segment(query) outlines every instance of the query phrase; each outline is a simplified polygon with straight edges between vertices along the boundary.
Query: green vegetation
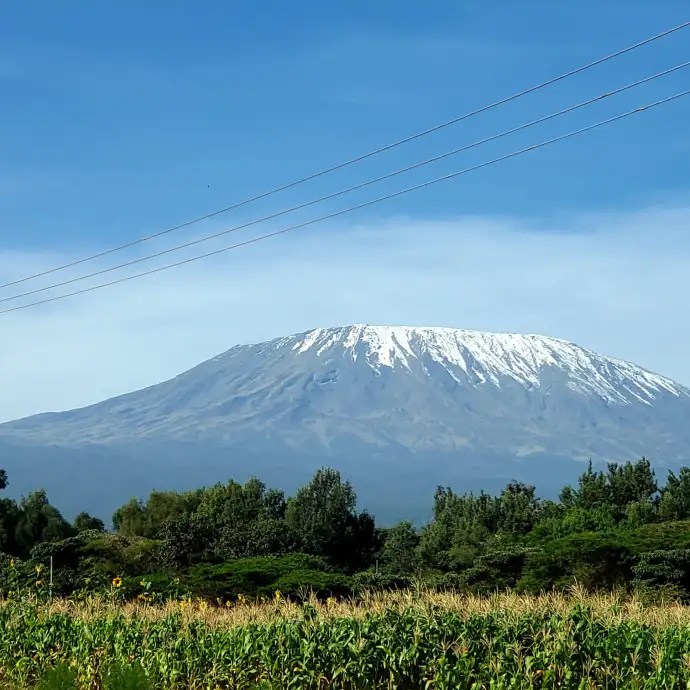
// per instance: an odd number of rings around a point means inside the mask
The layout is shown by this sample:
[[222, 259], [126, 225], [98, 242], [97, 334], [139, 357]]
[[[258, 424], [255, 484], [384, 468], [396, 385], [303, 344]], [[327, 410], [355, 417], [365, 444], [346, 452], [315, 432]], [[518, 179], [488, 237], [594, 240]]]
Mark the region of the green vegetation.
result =
[[[576, 585], [591, 593], [611, 591], [649, 603], [690, 600], [690, 469], [683, 468], [660, 485], [647, 459], [594, 471], [591, 464], [573, 487], [564, 487], [557, 502], [538, 499], [535, 488], [513, 481], [498, 495], [457, 493], [441, 486], [435, 492], [433, 520], [419, 530], [407, 522], [385, 529], [376, 526], [373, 516], [357, 510], [354, 490], [335, 470], [323, 469], [291, 498], [253, 478], [243, 485], [234, 481], [188, 492], [153, 492], [146, 502], [132, 499], [115, 513], [111, 532], [98, 519], [83, 513], [70, 525], [40, 490], [18, 501], [0, 499], [0, 596], [5, 600], [0, 617], [0, 665], [17, 680], [33, 680], [51, 666], [57, 683], [71, 683], [68, 674], [78, 668], [80, 682], [107, 683], [104, 669], [136, 687], [143, 677], [167, 687], [211, 678], [220, 687], [318, 687], [317, 678], [330, 687], [394, 687], [393, 678], [412, 679], [401, 687], [482, 687], [513, 675], [543, 671], [537, 687], [586, 687], [584, 678], [617, 679], [617, 687], [660, 687], [653, 678], [685, 679], [686, 629], [674, 625], [652, 629], [643, 622], [609, 621], [603, 626], [579, 610], [514, 619], [485, 609], [470, 620], [432, 607], [337, 620], [311, 615], [322, 602], [408, 589], [482, 596], [511, 589], [518, 596], [567, 591]], [[246, 622], [222, 633], [182, 622], [179, 610], [155, 621], [110, 611], [94, 618], [44, 612], [51, 596], [77, 600], [96, 597], [121, 607], [129, 601], [148, 607], [197, 600], [225, 612], [241, 603], [291, 599], [300, 614], [287, 621]], [[40, 644], [46, 653], [39, 661], [13, 665], [26, 645]], [[641, 676], [625, 675], [621, 661], [630, 651]], [[560, 646], [576, 635], [582, 650], [569, 656]], [[105, 655], [107, 665], [93, 670], [93, 654]], [[366, 668], [376, 682], [357, 686]], [[105, 638], [116, 634], [118, 652]], [[7, 475], [0, 471], [0, 489], [7, 486]], [[97, 647], [79, 647], [81, 636]], [[47, 573], [53, 559], [52, 591]], [[65, 670], [57, 664], [61, 659], [73, 665]], [[275, 639], [286, 647], [280, 656]]]
[[[456, 493], [440, 486], [434, 496], [434, 518], [418, 531], [408, 522], [383, 530], [367, 512], [357, 512], [355, 490], [334, 470], [323, 469], [291, 498], [253, 478], [242, 485], [234, 481], [183, 493], [154, 491], [145, 502], [133, 499], [116, 511], [110, 533], [98, 519], [82, 512], [70, 525], [40, 490], [20, 500], [0, 500], [0, 592], [16, 588], [36, 587], [36, 567], [47, 570], [52, 556], [54, 569], [53, 594], [65, 596], [108, 588], [114, 578], [123, 578], [125, 595], [156, 594], [162, 597], [183, 592], [212, 598], [265, 597], [275, 588], [295, 597], [308, 588], [324, 596], [348, 594], [367, 588], [405, 587], [421, 581], [428, 587], [447, 587], [479, 594], [508, 588], [527, 593], [566, 588], [577, 582], [590, 589], [622, 588], [651, 596], [660, 592], [690, 599], [690, 469], [683, 468], [660, 487], [647, 459], [609, 467], [599, 473], [590, 466], [574, 487], [563, 488], [558, 501], [539, 500], [533, 487], [512, 481], [498, 496]], [[4, 471], [0, 477], [0, 489], [8, 483]], [[7, 567], [11, 558], [17, 563], [11, 574]]]
[[426, 688], [430, 690], [485, 688], [686, 688], [690, 682], [690, 610], [679, 605], [648, 607], [629, 599], [611, 596], [549, 595], [544, 597], [494, 596], [490, 599], [424, 592], [379, 594], [360, 601], [287, 603], [283, 600], [254, 605], [239, 603], [225, 609], [204, 608], [203, 602], [155, 607], [86, 602], [37, 605], [25, 601], [0, 607], [0, 664], [11, 687], [39, 687], [47, 690], [89, 688], [153, 690], [178, 688], [297, 689]]

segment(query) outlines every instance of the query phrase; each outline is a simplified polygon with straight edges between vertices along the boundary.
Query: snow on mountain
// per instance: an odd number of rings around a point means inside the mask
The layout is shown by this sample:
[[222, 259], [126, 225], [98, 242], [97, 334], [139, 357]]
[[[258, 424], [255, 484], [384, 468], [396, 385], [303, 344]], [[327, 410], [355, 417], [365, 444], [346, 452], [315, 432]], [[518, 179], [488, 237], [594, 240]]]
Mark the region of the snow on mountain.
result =
[[410, 369], [409, 360], [429, 357], [443, 366], [451, 377], [462, 383], [453, 373], [453, 368], [459, 368], [466, 374], [473, 374], [482, 383], [488, 382], [500, 388], [500, 377], [508, 377], [527, 387], [540, 386], [540, 372], [546, 367], [558, 367], [572, 377], [569, 386], [586, 394], [595, 394], [612, 402], [628, 403], [633, 399], [650, 404], [658, 392], [665, 391], [677, 396], [688, 395], [687, 391], [671, 380], [621, 360], [605, 357], [563, 340], [543, 336], [480, 332], [448, 328], [390, 327], [356, 325], [342, 328], [315, 329], [306, 333], [272, 341], [269, 345], [278, 348], [289, 346], [300, 355], [311, 350], [320, 356], [339, 346], [356, 361], [360, 347], [368, 365], [378, 372], [382, 366], [395, 369], [397, 365]]
[[[314, 468], [326, 463], [346, 469], [357, 487], [367, 483], [374, 501], [381, 500], [380, 484], [384, 479], [396, 502], [419, 500], [418, 489], [456, 481], [487, 487], [487, 482], [517, 478], [571, 482], [586, 461], [623, 461], [644, 455], [670, 467], [690, 461], [690, 391], [669, 379], [626, 362], [550, 337], [451, 329], [354, 325], [319, 329], [251, 345], [240, 345], [166, 382], [78, 410], [40, 415], [0, 425], [0, 444], [11, 444], [10, 458], [40, 457], [48, 475], [67, 457], [80, 457], [80, 473], [96, 472], [89, 458], [107, 458], [139, 476], [137, 486], [161, 486], [161, 480], [181, 487], [255, 473], [271, 484], [306, 477]], [[50, 454], [57, 448], [61, 453], [59, 462]], [[146, 493], [131, 487], [126, 495]]]

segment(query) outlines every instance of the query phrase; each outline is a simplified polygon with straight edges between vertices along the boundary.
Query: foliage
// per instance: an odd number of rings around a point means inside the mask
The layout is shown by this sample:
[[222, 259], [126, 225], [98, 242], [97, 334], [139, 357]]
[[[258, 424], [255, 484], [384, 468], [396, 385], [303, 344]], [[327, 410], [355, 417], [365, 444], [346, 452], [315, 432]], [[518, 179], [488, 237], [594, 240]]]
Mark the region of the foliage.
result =
[[85, 512], [81, 512], [76, 517], [73, 523], [74, 530], [78, 533], [90, 531], [105, 532], [105, 527], [104, 523], [100, 518], [94, 517]]
[[356, 514], [356, 496], [350, 483], [342, 481], [338, 471], [330, 469], [320, 469], [309, 484], [298, 491], [295, 496], [288, 500], [285, 515], [286, 523], [298, 537], [300, 547], [304, 552], [317, 555], [350, 571], [366, 567], [377, 549], [375, 522], [366, 512]]
[[381, 572], [387, 575], [400, 578], [406, 578], [418, 573], [421, 567], [421, 560], [418, 549], [419, 543], [419, 537], [411, 522], [402, 522], [392, 528], [385, 533], [385, 539], [380, 554]]
[[65, 663], [61, 663], [53, 667], [47, 669], [42, 675], [36, 687], [36, 690], [76, 690], [78, 674]]
[[[18, 586], [34, 587], [34, 567], [47, 568], [52, 557], [54, 568], [53, 593], [67, 595], [107, 589], [113, 578], [123, 578], [121, 596], [155, 595], [162, 598], [184, 587], [189, 591], [225, 596], [259, 596], [274, 587], [293, 592], [308, 586], [320, 592], [343, 593], [354, 587], [375, 589], [396, 588], [420, 582], [434, 588], [451, 588], [480, 594], [515, 588], [529, 593], [566, 588], [576, 582], [590, 589], [623, 588], [639, 591], [662, 588], [690, 601], [690, 579], [676, 572], [676, 566], [651, 560], [651, 553], [690, 550], [690, 469], [669, 474], [665, 485], [660, 487], [647, 459], [633, 463], [611, 464], [596, 472], [591, 462], [574, 487], [564, 487], [557, 502], [540, 500], [534, 487], [512, 480], [499, 495], [455, 493], [449, 486], [435, 491], [433, 519], [419, 530], [407, 521], [386, 529], [378, 528], [372, 515], [357, 510], [355, 489], [334, 470], [323, 468], [290, 498], [253, 477], [242, 484], [232, 480], [187, 492], [153, 491], [146, 500], [132, 499], [113, 514], [114, 533], [105, 531], [101, 520], [81, 512], [70, 525], [40, 490], [18, 501], [0, 499], [0, 551], [18, 562], [10, 578]], [[7, 573], [0, 573], [0, 589], [10, 591]], [[307, 556], [319, 559], [319, 565], [306, 565], [298, 560]], [[7, 475], [0, 472], [0, 488], [7, 485]], [[142, 576], [150, 589], [142, 590]]]
[[515, 588], [522, 575], [527, 559], [535, 553], [534, 549], [522, 546], [518, 546], [490, 552], [477, 558], [473, 566], [463, 572], [459, 585], [461, 589], [477, 594], [487, 594], [497, 591]]
[[[526, 613], [441, 611], [437, 606], [377, 612], [349, 618], [316, 615], [317, 607], [354, 594], [370, 597], [370, 590], [408, 589], [415, 601], [421, 590], [485, 595], [509, 589], [532, 594], [577, 586], [589, 590], [633, 590], [646, 602], [690, 599], [690, 470], [684, 467], [660, 488], [648, 461], [610, 465], [598, 472], [590, 464], [575, 486], [563, 488], [558, 502], [540, 500], [534, 487], [511, 481], [500, 494], [456, 494], [449, 486], [436, 489], [433, 519], [419, 530], [408, 521], [382, 530], [368, 513], [357, 510], [355, 490], [337, 471], [324, 468], [290, 498], [254, 478], [242, 484], [233, 481], [187, 492], [152, 492], [146, 501], [132, 499], [113, 515], [114, 532], [106, 532], [102, 521], [82, 512], [70, 525], [40, 489], [18, 501], [0, 498], [0, 635], [0, 667], [14, 684], [40, 680], [44, 688], [74, 687], [73, 670], [81, 687], [119, 688], [228, 687], [239, 688], [326, 687], [516, 687], [681, 687], [690, 684], [690, 626], [655, 627], [623, 619], [596, 620], [586, 611]], [[299, 617], [259, 623], [250, 616], [232, 629], [217, 629], [181, 616], [192, 598], [241, 609], [252, 600], [270, 599], [276, 611], [287, 596], [303, 603]], [[40, 608], [47, 600], [46, 571], [53, 561], [53, 595], [88, 599], [93, 592], [112, 607], [105, 615], [80, 618]], [[129, 598], [145, 609], [158, 602], [171, 601], [179, 612], [165, 617], [124, 616], [116, 606]], [[0, 470], [0, 489], [7, 487], [7, 474]]]
[[623, 509], [630, 503], [641, 501], [651, 501], [658, 492], [658, 484], [648, 459], [643, 458], [635, 463], [626, 463], [622, 465], [615, 463], [608, 463], [606, 471], [594, 472], [590, 461], [587, 471], [580, 477], [577, 490], [567, 486], [561, 493], [560, 498], [561, 502], [566, 508], [579, 507], [588, 509], [604, 506], [613, 506], [619, 509]]
[[611, 589], [631, 579], [632, 560], [630, 550], [612, 533], [586, 532], [575, 534], [548, 542], [528, 556], [522, 576], [517, 583], [519, 589], [527, 592], [538, 593], [555, 587], [563, 589], [577, 583], [589, 589], [604, 588]]
[[667, 549], [649, 552], [642, 554], [633, 569], [635, 579], [638, 590], [649, 591], [653, 589], [659, 589], [672, 587], [677, 594], [683, 593], [687, 596], [690, 592], [690, 549]]
[[661, 489], [659, 504], [659, 518], [663, 521], [673, 521], [682, 520], [690, 518], [690, 468], [683, 467], [677, 476], [673, 472], [669, 472], [667, 478], [665, 486]]
[[72, 676], [76, 676], [79, 688], [160, 689], [213, 687], [242, 689], [323, 688], [432, 688], [436, 690], [471, 688], [568, 689], [616, 687], [622, 689], [687, 687], [690, 682], [690, 629], [686, 623], [649, 624], [640, 619], [623, 616], [600, 617], [579, 603], [564, 611], [487, 609], [467, 613], [424, 605], [376, 610], [366, 615], [330, 616], [308, 604], [295, 614], [283, 616], [279, 605], [271, 604], [275, 615], [226, 627], [176, 613], [164, 616], [122, 615], [114, 610], [86, 616], [69, 616], [24, 604], [0, 608], [0, 665], [5, 671], [5, 679], [19, 686], [42, 677], [45, 690], [67, 689]]
[[40, 543], [31, 550], [29, 564], [32, 570], [38, 566], [47, 572], [52, 556], [54, 577], [53, 584], [53, 593], [60, 595], [66, 595], [85, 587], [93, 589], [106, 586], [115, 577], [125, 573], [136, 576], [155, 571], [162, 563], [162, 544], [154, 540], [103, 533], [97, 530], [85, 531], [61, 541]]
[[240, 595], [251, 598], [273, 597], [277, 590], [283, 595], [299, 596], [304, 590], [313, 590], [315, 594], [337, 595], [350, 594], [354, 584], [351, 579], [343, 575], [331, 572], [327, 563], [322, 558], [296, 553], [280, 557], [268, 557], [241, 559], [219, 565], [199, 565], [190, 570], [184, 581], [190, 592], [197, 596], [212, 599], [234, 600]]

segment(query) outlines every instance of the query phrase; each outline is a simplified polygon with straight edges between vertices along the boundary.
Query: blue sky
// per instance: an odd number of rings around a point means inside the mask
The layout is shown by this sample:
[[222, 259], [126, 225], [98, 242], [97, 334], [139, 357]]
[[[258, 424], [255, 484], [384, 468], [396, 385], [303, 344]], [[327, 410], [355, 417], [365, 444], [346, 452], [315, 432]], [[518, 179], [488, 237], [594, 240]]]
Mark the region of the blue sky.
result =
[[[145, 235], [227, 205], [494, 101], [689, 19], [686, 2], [606, 2], [433, 2], [263, 3], [117, 1], [44, 3], [28, 0], [5, 7], [0, 28], [0, 272], [1, 282]], [[690, 287], [690, 241], [683, 231], [690, 219], [690, 97], [614, 125], [320, 226], [147, 279], [40, 308], [5, 315], [0, 357], [0, 387], [13, 392], [0, 405], [0, 419], [84, 404], [166, 378], [231, 345], [324, 324], [367, 321], [543, 332], [629, 359], [690, 384], [684, 295]], [[530, 96], [304, 186], [108, 259], [139, 255], [236, 224], [438, 154], [600, 94], [690, 59], [690, 28]], [[690, 87], [689, 68], [563, 118], [299, 214], [309, 218], [521, 148]]]

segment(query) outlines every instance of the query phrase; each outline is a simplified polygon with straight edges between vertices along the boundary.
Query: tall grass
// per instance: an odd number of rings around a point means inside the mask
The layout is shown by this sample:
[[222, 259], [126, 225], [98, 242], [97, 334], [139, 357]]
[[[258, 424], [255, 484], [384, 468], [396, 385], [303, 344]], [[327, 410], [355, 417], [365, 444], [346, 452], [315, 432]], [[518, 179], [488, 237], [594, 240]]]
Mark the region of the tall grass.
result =
[[646, 606], [636, 599], [609, 595], [589, 596], [576, 590], [569, 596], [530, 597], [508, 594], [485, 598], [419, 591], [373, 595], [350, 601], [309, 602], [301, 606], [281, 599], [263, 604], [234, 603], [230, 606], [212, 606], [205, 602], [170, 602], [162, 606], [111, 603], [100, 601], [9, 602], [0, 608], [0, 670], [9, 687], [26, 687], [40, 680], [46, 690], [68, 687], [142, 690], [146, 688], [396, 688], [405, 689], [510, 688], [661, 688], [690, 687], [690, 610], [678, 604]]

